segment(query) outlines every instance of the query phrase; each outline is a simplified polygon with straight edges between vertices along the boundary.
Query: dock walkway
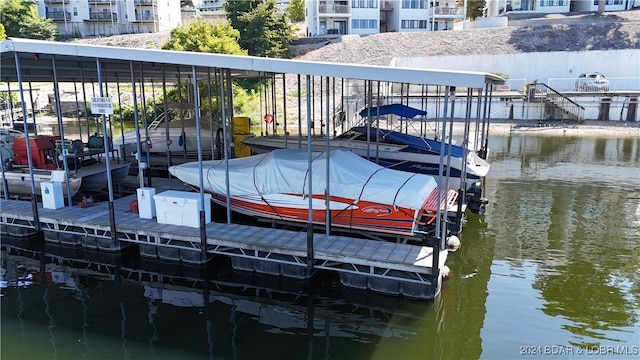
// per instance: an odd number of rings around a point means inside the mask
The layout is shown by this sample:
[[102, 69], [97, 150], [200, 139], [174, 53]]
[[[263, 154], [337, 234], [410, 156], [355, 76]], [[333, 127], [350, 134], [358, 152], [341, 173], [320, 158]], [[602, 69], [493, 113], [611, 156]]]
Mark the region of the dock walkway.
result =
[[[75, 206], [55, 210], [42, 208], [42, 204], [38, 204], [38, 216], [41, 229], [49, 241], [53, 238], [63, 243], [80, 245], [98, 250], [119, 249], [124, 243], [138, 244], [142, 256], [196, 263], [202, 260], [202, 251], [199, 228], [157, 223], [155, 219], [143, 219], [129, 209], [130, 202], [135, 199], [135, 194], [113, 201], [118, 245], [112, 242], [108, 202], [100, 202], [86, 208]], [[342, 283], [348, 286], [369, 289], [392, 294], [401, 294], [421, 298], [430, 298], [434, 296], [433, 285], [439, 290], [440, 284], [433, 284], [432, 278], [433, 247], [421, 246], [322, 234], [313, 234], [314, 268], [340, 272]], [[206, 225], [206, 253], [230, 256], [235, 269], [252, 271], [301, 279], [310, 277], [313, 271], [307, 267], [307, 233], [295, 231], [244, 225], [212, 222]], [[0, 203], [1, 215], [0, 223], [5, 227], [19, 227], [36, 228], [31, 203], [27, 201], [1, 199]], [[447, 254], [446, 248], [438, 254], [439, 269], [443, 269]]]

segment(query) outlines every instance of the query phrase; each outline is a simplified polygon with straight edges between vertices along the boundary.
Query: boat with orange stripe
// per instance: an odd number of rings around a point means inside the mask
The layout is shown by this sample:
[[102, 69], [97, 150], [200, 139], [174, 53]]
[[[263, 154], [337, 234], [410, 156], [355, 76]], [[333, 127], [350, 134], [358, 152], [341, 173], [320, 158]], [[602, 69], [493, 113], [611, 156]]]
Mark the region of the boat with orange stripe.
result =
[[[279, 149], [271, 152], [242, 158], [202, 162], [202, 180], [204, 191], [212, 194], [212, 201], [226, 207], [228, 193], [231, 210], [260, 219], [267, 219], [283, 223], [303, 225], [309, 222], [310, 216], [314, 225], [325, 227], [328, 221], [332, 227], [343, 231], [359, 233], [368, 237], [393, 238], [399, 240], [422, 240], [424, 235], [433, 232], [438, 211], [454, 208], [458, 192], [438, 188], [435, 178], [428, 175], [405, 172], [386, 168], [364, 159], [350, 151], [339, 150], [309, 153], [305, 150], [291, 149]], [[169, 167], [170, 173], [194, 188], [200, 188], [200, 166], [197, 161]], [[229, 187], [226, 186], [227, 175]]]

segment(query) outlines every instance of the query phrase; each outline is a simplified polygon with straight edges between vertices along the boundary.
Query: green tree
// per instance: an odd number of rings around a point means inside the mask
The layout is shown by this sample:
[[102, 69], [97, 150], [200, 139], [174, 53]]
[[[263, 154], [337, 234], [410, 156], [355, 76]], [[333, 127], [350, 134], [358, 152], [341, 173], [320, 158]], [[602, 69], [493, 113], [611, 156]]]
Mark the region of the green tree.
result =
[[[467, 3], [467, 18], [474, 20], [479, 17], [483, 17], [484, 13], [484, 9], [487, 3], [483, 0], [468, 0]], [[462, 1], [460, 1], [459, 4], [460, 7], [464, 6]]]
[[[241, 48], [238, 43], [239, 31], [231, 27], [228, 22], [213, 24], [202, 21], [197, 21], [188, 26], [179, 27], [172, 30], [170, 40], [162, 46], [162, 49], [197, 52], [239, 55], [247, 55], [247, 51]], [[202, 115], [206, 118], [212, 111], [216, 119], [220, 118], [220, 107], [218, 102], [219, 84], [215, 81], [208, 83], [200, 80], [199, 85], [200, 100]], [[192, 91], [191, 85], [181, 85], [180, 89], [176, 88], [169, 90], [166, 95], [167, 101], [173, 103], [183, 101]], [[239, 110], [252, 96], [242, 87], [233, 84], [234, 107]], [[164, 105], [161, 99], [157, 103], [160, 108]], [[208, 94], [213, 94], [210, 99]]]
[[286, 14], [276, 15], [276, 4], [275, 0], [230, 0], [225, 3], [224, 8], [228, 19], [232, 27], [240, 31], [240, 36], [239, 43], [242, 48], [247, 49], [249, 55], [268, 57], [281, 57], [287, 54], [290, 44], [294, 39], [294, 29], [287, 18]]
[[52, 19], [41, 19], [38, 15], [37, 10], [33, 2], [17, 0], [2, 0], [0, 3], [0, 22], [4, 27], [7, 37], [16, 37], [47, 40], [53, 40], [57, 34], [57, 28]]
[[0, 40], [2, 40], [6, 39], [6, 33], [4, 27], [4, 25], [0, 23]]
[[163, 45], [161, 49], [171, 50], [188, 51], [210, 53], [245, 55], [247, 54], [246, 50], [243, 50], [237, 42], [241, 34], [228, 23], [210, 24], [203, 21], [196, 21], [190, 25], [176, 28], [172, 30], [170, 40]]
[[296, 21], [300, 22], [305, 20], [305, 5], [304, 0], [291, 0], [288, 6], [289, 15], [292, 21]]

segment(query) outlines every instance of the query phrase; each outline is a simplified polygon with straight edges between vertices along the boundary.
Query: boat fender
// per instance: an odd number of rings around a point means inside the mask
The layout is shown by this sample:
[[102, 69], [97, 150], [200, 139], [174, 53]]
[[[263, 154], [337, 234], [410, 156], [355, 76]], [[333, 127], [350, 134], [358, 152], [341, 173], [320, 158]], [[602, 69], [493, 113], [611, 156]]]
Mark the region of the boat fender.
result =
[[441, 271], [441, 273], [443, 280], [447, 280], [450, 276], [450, 268], [446, 265], [444, 265]]
[[148, 149], [152, 149], [153, 147], [153, 145], [151, 139], [147, 138], [146, 143]]
[[132, 213], [138, 214], [139, 212], [139, 208], [138, 201], [136, 200], [132, 200], [129, 205], [129, 208]]
[[452, 235], [448, 237], [447, 240], [446, 245], [447, 243], [447, 248], [450, 252], [454, 252], [460, 248], [461, 243], [460, 239], [456, 236], [454, 235]]
[[183, 135], [181, 134], [178, 139], [178, 144], [181, 148], [182, 147], [184, 142], [183, 137]]

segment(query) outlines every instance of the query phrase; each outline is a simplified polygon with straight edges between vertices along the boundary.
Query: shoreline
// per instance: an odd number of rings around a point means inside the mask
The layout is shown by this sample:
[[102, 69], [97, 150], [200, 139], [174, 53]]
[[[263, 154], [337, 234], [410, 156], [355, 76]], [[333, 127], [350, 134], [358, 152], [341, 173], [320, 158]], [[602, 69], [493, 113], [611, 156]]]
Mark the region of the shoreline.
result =
[[489, 135], [527, 134], [545, 136], [600, 137], [604, 136], [627, 137], [640, 137], [640, 122], [608, 121], [585, 121], [582, 123], [573, 123], [554, 121], [546, 121], [542, 122], [534, 121], [522, 122], [524, 121], [502, 120], [491, 120], [489, 127]]
[[[619, 121], [611, 120], [607, 121], [587, 120], [581, 123], [554, 121], [549, 120], [545, 121], [532, 120], [526, 121], [502, 119], [489, 119], [489, 135], [499, 136], [528, 134], [539, 136], [563, 136], [600, 137], [604, 136], [625, 137], [640, 137], [640, 121], [634, 122]], [[455, 119], [453, 125], [453, 135], [462, 135], [464, 131], [464, 123], [462, 119]], [[57, 118], [52, 116], [44, 116], [39, 119], [38, 123], [43, 124], [57, 124]], [[288, 122], [286, 126], [290, 129], [297, 129], [297, 123]], [[63, 118], [63, 121], [78, 121], [74, 118]], [[470, 132], [473, 133], [474, 125], [473, 121], [470, 126]], [[434, 121], [429, 121], [427, 125], [433, 128]], [[283, 132], [283, 125], [278, 125], [278, 130]], [[304, 125], [302, 130], [307, 129]], [[296, 131], [291, 131], [292, 134]]]

